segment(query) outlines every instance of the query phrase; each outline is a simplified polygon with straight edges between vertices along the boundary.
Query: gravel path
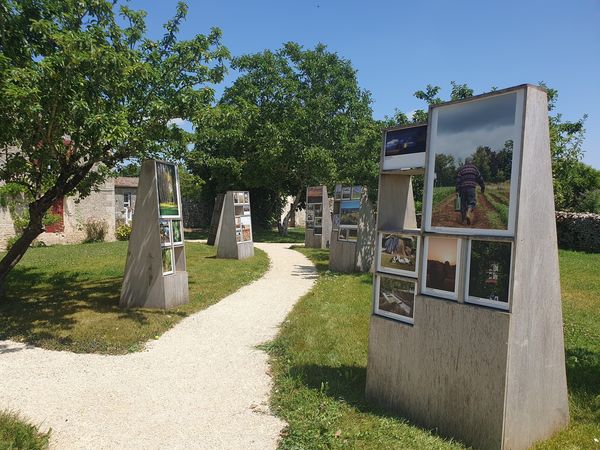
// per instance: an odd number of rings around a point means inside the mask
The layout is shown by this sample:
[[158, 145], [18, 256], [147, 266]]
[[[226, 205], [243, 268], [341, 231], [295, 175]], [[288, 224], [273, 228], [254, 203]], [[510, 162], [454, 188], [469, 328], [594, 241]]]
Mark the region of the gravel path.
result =
[[279, 326], [298, 299], [310, 290], [317, 276], [313, 264], [300, 253], [287, 248], [290, 244], [257, 244], [271, 258], [271, 266], [266, 275], [207, 309], [185, 319], [157, 340], [149, 343], [145, 351], [122, 356], [109, 356], [50, 351], [8, 341], [0, 341], [0, 408], [18, 411], [43, 429], [52, 428], [52, 449], [195, 449], [199, 448], [248, 449], [276, 448], [279, 434], [285, 423], [268, 412], [268, 400], [271, 387], [267, 355], [254, 347], [275, 337]]

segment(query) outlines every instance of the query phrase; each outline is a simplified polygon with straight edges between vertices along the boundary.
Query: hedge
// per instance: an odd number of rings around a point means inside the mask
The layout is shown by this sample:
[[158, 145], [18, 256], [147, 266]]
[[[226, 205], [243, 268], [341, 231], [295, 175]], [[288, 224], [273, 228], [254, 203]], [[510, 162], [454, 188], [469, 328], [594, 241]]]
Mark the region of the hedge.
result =
[[556, 222], [559, 247], [567, 249], [577, 250], [596, 253], [600, 253], [600, 214], [563, 212], [556, 212]]

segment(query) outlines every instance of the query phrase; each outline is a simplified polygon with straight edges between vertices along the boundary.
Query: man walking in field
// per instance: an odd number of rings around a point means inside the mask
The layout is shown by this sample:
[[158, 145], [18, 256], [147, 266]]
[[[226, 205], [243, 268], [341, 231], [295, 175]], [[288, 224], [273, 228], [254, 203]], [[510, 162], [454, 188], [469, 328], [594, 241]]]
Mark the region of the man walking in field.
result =
[[467, 225], [471, 225], [473, 218], [473, 211], [477, 203], [476, 190], [476, 186], [479, 185], [483, 194], [485, 191], [485, 186], [484, 181], [477, 167], [472, 162], [472, 158], [466, 158], [463, 166], [458, 170], [456, 178], [456, 192], [460, 199], [461, 223], [467, 222]]

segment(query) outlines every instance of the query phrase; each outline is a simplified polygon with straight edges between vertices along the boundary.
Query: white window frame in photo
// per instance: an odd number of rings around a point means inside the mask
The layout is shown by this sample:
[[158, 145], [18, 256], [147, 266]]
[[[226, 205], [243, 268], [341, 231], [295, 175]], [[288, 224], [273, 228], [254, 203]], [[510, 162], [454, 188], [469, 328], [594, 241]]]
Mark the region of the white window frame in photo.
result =
[[[485, 306], [505, 311], [510, 311], [512, 306], [512, 291], [514, 254], [514, 244], [512, 241], [504, 240], [495, 240], [475, 238], [467, 240], [467, 255], [465, 269], [465, 275], [464, 298], [466, 303]], [[508, 297], [507, 302], [496, 301], [472, 296], [469, 295], [470, 270], [471, 260], [472, 241], [498, 242], [511, 245], [511, 256], [509, 274]]]
[[[414, 324], [414, 320], [416, 303], [416, 299], [418, 292], [418, 280], [416, 279], [384, 273], [376, 273], [374, 280], [373, 299], [372, 297], [373, 307], [373, 315], [382, 316], [391, 319], [408, 324]], [[379, 309], [379, 301], [380, 283], [381, 277], [385, 277], [413, 283], [414, 287], [414, 295], [412, 313], [412, 317], [403, 316], [387, 311]]]
[[[418, 274], [420, 259], [420, 241], [421, 239], [420, 234], [418, 234], [412, 230], [408, 232], [399, 231], [393, 232], [377, 231], [376, 256], [376, 271], [381, 273], [398, 275], [413, 278], [417, 278]], [[383, 234], [392, 234], [408, 236], [412, 236], [416, 238], [416, 247], [415, 270], [411, 271], [400, 269], [394, 269], [385, 267], [381, 265], [382, 241]]]
[[[464, 237], [460, 236], [436, 235], [424, 235], [423, 251], [421, 259], [422, 267], [421, 294], [433, 297], [443, 298], [449, 300], [458, 301], [459, 286], [461, 275], [461, 254]], [[454, 291], [450, 292], [427, 287], [427, 258], [430, 238], [440, 238], [457, 239], [456, 271]]]
[[172, 270], [171, 271], [163, 272], [163, 276], [170, 275], [175, 273], [175, 266], [174, 251], [173, 246], [163, 246], [165, 247], [161, 247], [161, 268], [162, 266], [162, 252], [165, 250], [169, 250], [171, 254], [171, 266]]
[[130, 192], [124, 192], [123, 195], [123, 206], [124, 208], [128, 208], [131, 207], [132, 195], [132, 193]]
[[[164, 161], [155, 160], [154, 168], [155, 170], [155, 184], [158, 212], [159, 218], [166, 219], [182, 218], [182, 206], [180, 190], [179, 178], [177, 165]], [[158, 163], [162, 164], [174, 166], [175, 177], [176, 181], [177, 201], [178, 211], [178, 215], [160, 215], [160, 199], [158, 185]]]
[[[453, 234], [464, 236], [490, 236], [513, 237], [515, 233], [515, 228], [518, 198], [518, 187], [520, 183], [520, 172], [523, 136], [525, 99], [525, 87], [517, 88], [495, 94], [488, 94], [481, 98], [476, 98], [453, 103], [433, 106], [430, 111], [430, 126], [428, 130], [428, 137], [426, 157], [424, 212], [424, 221], [423, 228], [425, 232]], [[513, 159], [512, 163], [509, 202], [508, 226], [506, 230], [469, 228], [437, 227], [431, 225], [432, 221], [433, 184], [435, 173], [435, 148], [437, 141], [435, 134], [438, 124], [438, 117], [440, 109], [457, 108], [468, 103], [483, 101], [499, 96], [516, 94], [515, 127], [517, 131], [513, 145]]]

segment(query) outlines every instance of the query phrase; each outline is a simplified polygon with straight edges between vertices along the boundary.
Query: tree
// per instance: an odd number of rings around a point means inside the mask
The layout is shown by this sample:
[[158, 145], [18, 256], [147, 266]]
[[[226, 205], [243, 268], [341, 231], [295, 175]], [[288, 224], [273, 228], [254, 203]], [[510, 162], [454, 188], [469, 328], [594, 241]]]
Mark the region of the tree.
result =
[[195, 147], [188, 159], [188, 167], [218, 191], [244, 188], [270, 191], [278, 201], [273, 215], [278, 216], [281, 199], [289, 195], [295, 198], [290, 213], [279, 223], [280, 233], [286, 234], [290, 216], [300, 204], [307, 186], [324, 184], [331, 185], [337, 181], [361, 182], [375, 174], [379, 157], [379, 132], [372, 118], [370, 93], [359, 88], [355, 72], [350, 62], [329, 51], [321, 44], [308, 50], [291, 41], [275, 52], [269, 51], [234, 58], [232, 66], [242, 74], [226, 89], [217, 107], [213, 110], [204, 109], [193, 119], [197, 130]]
[[[548, 87], [541, 81], [539, 85], [547, 90], [548, 98], [549, 126], [553, 173], [555, 205], [557, 209], [577, 210], [581, 198], [585, 195], [587, 190], [594, 190], [598, 188], [593, 181], [594, 177], [587, 177], [581, 166], [582, 151], [581, 147], [585, 132], [584, 126], [587, 115], [576, 121], [564, 121], [561, 114], [552, 114], [558, 97], [558, 91]], [[482, 149], [477, 150], [480, 165], [484, 163], [480, 160], [486, 158], [485, 164], [489, 166], [492, 179], [502, 179], [501, 172], [510, 172], [512, 160], [512, 141], [507, 141], [504, 148], [493, 155], [484, 155]], [[409, 118], [397, 109], [392, 119], [387, 119], [388, 126], [394, 123], [405, 125], [413, 123], [426, 123], [428, 114], [425, 110], [419, 109]], [[439, 104], [443, 101], [438, 95], [441, 89], [439, 86], [427, 85], [425, 90], [415, 92], [414, 97], [423, 100], [429, 105]], [[474, 95], [474, 91], [465, 84], [461, 84], [451, 81], [451, 87], [450, 100], [458, 100], [468, 98]], [[422, 194], [415, 189], [415, 198], [421, 198]], [[446, 167], [445, 161], [438, 161], [442, 168]], [[584, 204], [595, 204], [593, 200]], [[591, 198], [595, 198], [593, 194], [588, 194]], [[438, 167], [438, 162], [436, 157], [436, 167]]]
[[217, 29], [187, 41], [177, 40], [178, 30], [187, 13], [187, 5], [179, 2], [174, 18], [165, 25], [165, 34], [159, 41], [145, 38], [144, 12], [133, 10], [115, 0], [0, 0], [0, 150], [0, 182], [21, 186], [28, 200], [29, 221], [20, 237], [0, 262], [0, 284], [22, 257], [30, 244], [43, 230], [43, 216], [56, 200], [68, 195], [86, 196], [106, 179], [117, 164], [134, 157], [149, 155], [167, 155], [185, 150], [185, 131], [168, 125], [170, 118], [191, 118], [192, 112], [212, 102], [214, 91], [205, 85], [221, 81], [225, 70], [223, 60], [228, 57], [227, 51], [220, 43], [221, 32]]

